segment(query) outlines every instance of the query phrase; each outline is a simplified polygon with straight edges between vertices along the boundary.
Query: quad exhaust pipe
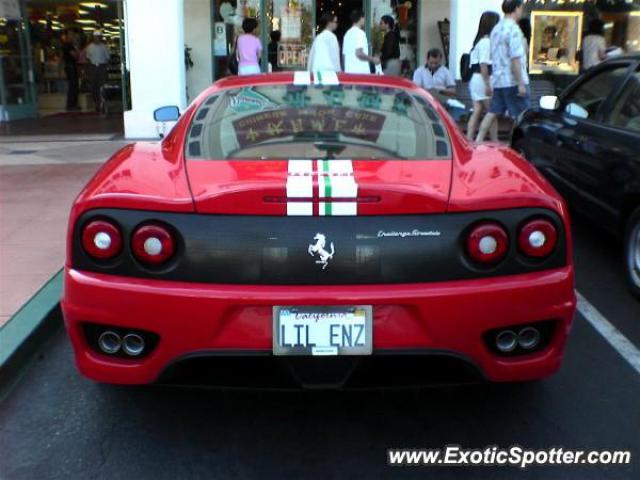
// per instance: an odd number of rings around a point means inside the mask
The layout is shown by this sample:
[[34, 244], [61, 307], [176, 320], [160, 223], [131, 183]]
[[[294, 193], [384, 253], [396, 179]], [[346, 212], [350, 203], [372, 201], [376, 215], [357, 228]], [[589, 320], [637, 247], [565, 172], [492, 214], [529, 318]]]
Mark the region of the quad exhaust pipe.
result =
[[100, 334], [98, 341], [98, 345], [103, 352], [109, 354], [115, 354], [120, 350], [122, 343], [121, 337], [116, 333], [112, 331], [108, 330]]
[[495, 345], [498, 351], [502, 353], [511, 353], [518, 347], [524, 350], [533, 350], [540, 344], [541, 336], [540, 331], [534, 327], [528, 326], [523, 328], [517, 333], [513, 330], [504, 330], [498, 333], [495, 339]]
[[102, 352], [110, 355], [114, 355], [120, 351], [124, 352], [127, 356], [135, 357], [141, 355], [145, 349], [145, 341], [141, 335], [134, 333], [129, 333], [122, 337], [117, 333], [111, 330], [106, 330], [99, 335], [98, 342], [98, 346]]
[[130, 356], [139, 356], [144, 351], [145, 345], [144, 339], [138, 334], [131, 333], [126, 335], [123, 339], [122, 348], [125, 353]]

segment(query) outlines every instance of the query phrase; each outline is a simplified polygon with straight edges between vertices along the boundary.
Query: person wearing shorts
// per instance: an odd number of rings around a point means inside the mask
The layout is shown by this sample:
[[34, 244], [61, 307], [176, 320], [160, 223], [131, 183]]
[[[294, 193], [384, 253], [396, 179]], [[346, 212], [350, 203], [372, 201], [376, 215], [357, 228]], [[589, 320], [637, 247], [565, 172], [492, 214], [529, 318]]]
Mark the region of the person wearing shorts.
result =
[[505, 16], [493, 29], [490, 37], [491, 49], [493, 94], [489, 111], [483, 120], [476, 141], [483, 141], [488, 131], [498, 116], [506, 112], [514, 120], [529, 107], [530, 96], [529, 79], [527, 72], [526, 55], [524, 36], [517, 22], [522, 18], [523, 10], [523, 0], [505, 0], [501, 6]]
[[[470, 59], [471, 69], [473, 73], [469, 83], [469, 89], [471, 98], [473, 102], [473, 112], [467, 124], [467, 136], [469, 140], [475, 140], [478, 127], [483, 115], [489, 111], [492, 97], [491, 76], [492, 72], [490, 34], [496, 24], [500, 21], [500, 17], [498, 13], [490, 11], [486, 11], [482, 15], [480, 19], [478, 31], [475, 39], [473, 48], [470, 53]], [[497, 122], [493, 122], [490, 128], [491, 141], [498, 141], [498, 126]]]

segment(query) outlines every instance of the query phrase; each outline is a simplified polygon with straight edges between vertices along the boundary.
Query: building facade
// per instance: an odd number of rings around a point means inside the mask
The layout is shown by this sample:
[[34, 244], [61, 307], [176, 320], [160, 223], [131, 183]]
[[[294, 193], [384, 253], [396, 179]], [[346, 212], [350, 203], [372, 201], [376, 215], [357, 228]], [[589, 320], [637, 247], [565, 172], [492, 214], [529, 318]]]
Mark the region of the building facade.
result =
[[[428, 48], [441, 48], [450, 59], [457, 59], [472, 44], [478, 19], [485, 9], [500, 10], [501, 0], [414, 0], [401, 3], [391, 0], [366, 0], [358, 2], [319, 0], [304, 0], [297, 2], [270, 0], [238, 0], [235, 9], [229, 0], [209, 0], [138, 0], [127, 2], [125, 9], [127, 54], [130, 73], [132, 108], [124, 114], [126, 137], [131, 138], [147, 138], [157, 135], [157, 126], [150, 115], [154, 108], [172, 103], [183, 109], [199, 93], [214, 81], [228, 74], [227, 61], [236, 35], [245, 15], [257, 18], [261, 25], [259, 34], [263, 45], [262, 69], [268, 70], [267, 46], [271, 31], [280, 30], [282, 38], [278, 51], [278, 68], [288, 70], [305, 69], [306, 52], [313, 38], [317, 15], [329, 8], [342, 18], [353, 8], [364, 8], [366, 16], [366, 30], [375, 51], [380, 34], [378, 25], [381, 15], [392, 14], [398, 20], [401, 37], [401, 56], [404, 74], [409, 77], [415, 67], [423, 63]], [[183, 76], [179, 70], [185, 63], [185, 51], [193, 63]], [[149, 11], [153, 11], [154, 22], [148, 22]], [[449, 66], [455, 71], [455, 62], [451, 61]], [[340, 16], [339, 7], [345, 11]]]
[[[43, 115], [42, 105], [45, 98], [60, 98], [48, 94], [53, 82], [41, 80], [52, 66], [38, 45], [49, 41], [54, 60], [56, 56], [56, 38], [71, 25], [90, 36], [97, 29], [108, 35], [113, 51], [114, 69], [121, 71], [114, 81], [121, 84], [121, 107], [125, 136], [130, 139], [159, 137], [159, 128], [151, 114], [159, 106], [176, 105], [182, 110], [211, 83], [229, 74], [228, 62], [244, 18], [256, 18], [259, 23], [258, 34], [263, 45], [262, 71], [304, 69], [309, 48], [317, 30], [317, 18], [325, 12], [334, 12], [339, 19], [338, 38], [349, 28], [348, 15], [354, 9], [365, 10], [367, 36], [375, 54], [381, 43], [380, 17], [389, 14], [396, 19], [400, 35], [402, 74], [410, 78], [414, 69], [425, 62], [426, 52], [433, 47], [443, 50], [450, 68], [456, 76], [460, 57], [471, 49], [481, 14], [486, 10], [501, 11], [502, 0], [120, 0], [85, 2], [78, 0], [3, 0], [0, 5], [0, 122]], [[562, 85], [579, 73], [578, 53], [581, 39], [593, 17], [605, 22], [607, 42], [628, 51], [640, 50], [640, 0], [526, 0], [526, 12], [532, 23], [531, 50], [529, 65], [532, 74], [558, 79]], [[276, 53], [274, 66], [268, 55], [271, 32], [280, 31], [280, 40], [272, 51]], [[65, 77], [59, 74], [52, 87], [63, 96]], [[87, 20], [84, 13], [93, 13], [93, 20]]]

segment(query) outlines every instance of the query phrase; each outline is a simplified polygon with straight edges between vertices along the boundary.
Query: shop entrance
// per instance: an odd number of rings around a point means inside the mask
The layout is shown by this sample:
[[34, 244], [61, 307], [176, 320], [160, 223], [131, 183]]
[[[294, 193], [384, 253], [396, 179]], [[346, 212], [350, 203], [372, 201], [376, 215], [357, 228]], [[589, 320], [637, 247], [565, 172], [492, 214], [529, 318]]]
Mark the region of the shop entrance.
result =
[[[123, 1], [111, 0], [86, 2], [81, 0], [29, 0], [25, 2], [14, 0], [16, 7], [13, 12], [3, 11], [0, 16], [12, 15], [0, 20], [0, 44], [3, 66], [0, 80], [3, 120], [9, 122], [1, 128], [3, 132], [23, 134], [31, 129], [41, 134], [43, 130], [41, 123], [47, 125], [46, 132], [52, 134], [75, 133], [122, 133], [122, 113], [129, 103], [124, 63]], [[105, 54], [101, 55], [100, 68], [93, 68], [87, 48], [92, 41], [101, 45]], [[69, 100], [68, 91], [77, 89], [77, 101]]]
[[345, 33], [352, 26], [350, 16], [354, 10], [365, 10], [364, 0], [317, 0], [316, 5], [316, 15], [319, 19], [321, 15], [327, 12], [337, 15], [338, 21], [338, 30], [335, 32], [341, 45]]
[[417, 43], [417, 23], [420, 0], [218, 0], [214, 0], [214, 76], [215, 80], [229, 75], [229, 59], [234, 49], [235, 38], [242, 33], [242, 21], [248, 17], [256, 18], [259, 22], [258, 34], [264, 47], [261, 62], [261, 71], [275, 70], [305, 70], [307, 63], [307, 58], [314, 36], [317, 31], [317, 21], [324, 12], [333, 12], [338, 18], [340, 24], [336, 33], [341, 43], [345, 32], [351, 27], [350, 15], [353, 10], [364, 10], [366, 22], [365, 29], [374, 53], [380, 50], [383, 34], [379, 27], [380, 19], [383, 15], [392, 15], [399, 23], [401, 58], [403, 62], [403, 72], [410, 72], [415, 66], [415, 51]]

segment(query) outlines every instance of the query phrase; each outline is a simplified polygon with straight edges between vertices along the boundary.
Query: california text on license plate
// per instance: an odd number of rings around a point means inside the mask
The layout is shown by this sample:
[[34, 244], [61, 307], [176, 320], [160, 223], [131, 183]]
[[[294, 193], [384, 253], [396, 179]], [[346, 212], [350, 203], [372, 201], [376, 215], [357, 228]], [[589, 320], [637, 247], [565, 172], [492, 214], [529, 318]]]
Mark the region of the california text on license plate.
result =
[[350, 306], [330, 307], [326, 306], [302, 307], [293, 307], [275, 306], [273, 310], [273, 354], [278, 355], [370, 355], [372, 351], [372, 306]]

